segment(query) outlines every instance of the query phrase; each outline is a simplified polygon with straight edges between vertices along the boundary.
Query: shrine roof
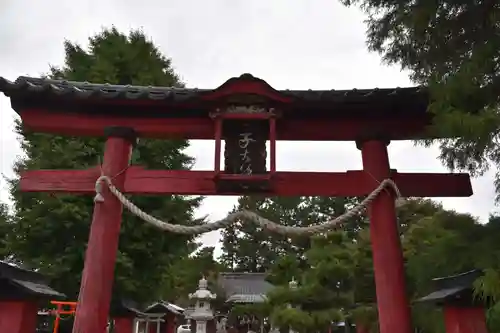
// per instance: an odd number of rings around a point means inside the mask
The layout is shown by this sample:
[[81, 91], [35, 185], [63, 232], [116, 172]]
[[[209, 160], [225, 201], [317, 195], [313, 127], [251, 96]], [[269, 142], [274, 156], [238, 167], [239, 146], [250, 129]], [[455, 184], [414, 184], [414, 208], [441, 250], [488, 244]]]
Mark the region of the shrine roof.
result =
[[273, 102], [291, 104], [293, 108], [297, 106], [312, 107], [351, 104], [370, 104], [372, 110], [377, 108], [377, 104], [398, 104], [398, 108], [408, 108], [413, 109], [417, 106], [420, 111], [426, 111], [428, 96], [425, 88], [421, 87], [335, 90], [276, 90], [264, 81], [247, 74], [231, 79], [215, 89], [207, 89], [143, 86], [104, 84], [26, 77], [22, 76], [13, 82], [0, 77], [0, 91], [14, 100], [35, 98], [39, 104], [40, 100], [80, 102], [126, 104], [131, 102], [161, 105], [181, 105], [186, 103], [195, 104], [226, 97], [232, 94], [246, 94], [261, 95]]
[[472, 288], [475, 280], [483, 275], [483, 271], [474, 269], [476, 270], [471, 270], [466, 272], [451, 276], [446, 277], [442, 277], [433, 279], [434, 284], [436, 289], [459, 288], [459, 287], [466, 288]]
[[472, 270], [467, 272], [451, 276], [438, 278], [433, 279], [434, 287], [435, 290], [431, 293], [419, 299], [418, 302], [430, 302], [441, 303], [447, 301], [456, 301], [460, 299], [469, 298], [473, 297], [473, 285], [476, 279], [482, 276], [483, 272], [480, 270]]
[[231, 303], [261, 303], [265, 302], [267, 298], [266, 295], [260, 294], [235, 294], [227, 298], [226, 302]]
[[273, 285], [266, 281], [266, 273], [221, 273], [219, 275], [218, 284], [224, 291], [227, 298], [226, 302], [247, 303], [251, 303], [262, 302], [268, 292], [274, 288]]
[[177, 315], [181, 315], [185, 310], [185, 309], [176, 305], [175, 304], [164, 301], [159, 301], [154, 303], [147, 307], [144, 311], [144, 313], [149, 314], [162, 314], [170, 312]]
[[44, 277], [40, 274], [36, 272], [27, 270], [2, 261], [0, 261], [0, 282], [4, 287], [0, 297], [25, 297], [23, 296], [31, 297], [54, 298], [63, 298], [66, 296], [53, 289], [49, 286], [47, 284]]
[[139, 310], [139, 306], [136, 302], [128, 300], [120, 299], [119, 300], [113, 299], [110, 305], [110, 314], [114, 317], [142, 317], [147, 316], [147, 314]]

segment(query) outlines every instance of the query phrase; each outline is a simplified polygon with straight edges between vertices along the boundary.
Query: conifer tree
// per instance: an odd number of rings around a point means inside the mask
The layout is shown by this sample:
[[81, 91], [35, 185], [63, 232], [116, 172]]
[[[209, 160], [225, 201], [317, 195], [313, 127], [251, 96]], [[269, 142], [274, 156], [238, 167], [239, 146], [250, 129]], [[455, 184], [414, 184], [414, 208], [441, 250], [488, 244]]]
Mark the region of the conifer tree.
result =
[[[77, 297], [93, 209], [93, 198], [66, 194], [56, 196], [42, 193], [21, 193], [16, 186], [22, 170], [45, 169], [82, 169], [96, 166], [102, 158], [104, 138], [65, 137], [25, 131], [19, 123], [17, 131], [20, 136], [24, 157], [16, 163], [15, 170], [18, 176], [11, 181], [11, 194], [14, 202], [13, 229], [7, 240], [9, 247], [24, 264], [37, 269], [51, 279], [51, 285], [73, 299]], [[114, 28], [105, 30], [89, 39], [87, 48], [68, 41], [64, 43], [65, 55], [65, 66], [51, 68], [49, 78], [100, 83], [181, 87], [182, 83], [172, 67], [171, 60], [162, 55], [159, 49], [139, 30], [124, 34]], [[115, 273], [114, 293], [116, 297], [129, 298], [139, 301], [157, 300], [166, 285], [170, 285], [175, 273], [169, 270], [172, 265], [192, 252], [196, 247], [192, 237], [160, 232], [124, 210]], [[188, 146], [188, 141], [174, 141], [142, 139], [134, 149], [135, 162], [147, 168], [166, 169], [189, 169], [194, 161], [183, 152]], [[192, 224], [197, 222], [193, 217], [194, 209], [200, 204], [200, 198], [187, 198], [173, 195], [165, 196], [133, 196], [132, 200], [150, 214], [180, 224]]]
[[[273, 265], [277, 263], [279, 258], [290, 255], [295, 255], [298, 266], [305, 263], [304, 253], [311, 247], [310, 237], [306, 236], [289, 237], [269, 232], [249, 221], [242, 221], [222, 231], [222, 262], [225, 266], [230, 267], [237, 271], [262, 272], [269, 270]], [[252, 196], [244, 196], [239, 198], [237, 206], [232, 211], [245, 209], [253, 211], [270, 220], [288, 226], [308, 226], [323, 223], [344, 213], [358, 202], [356, 198], [292, 197], [277, 197], [267, 198]], [[343, 227], [349, 237], [353, 237], [359, 230], [364, 219], [361, 215], [345, 223]]]
[[[452, 139], [426, 141], [425, 144], [439, 143], [441, 150], [441, 158], [444, 164], [451, 169], [468, 171], [475, 175], [481, 175], [492, 166], [496, 167], [500, 166], [500, 148], [499, 144], [500, 122], [499, 104], [500, 100], [500, 5], [498, 1], [480, 0], [446, 0], [442, 1], [386, 0], [340, 0], [346, 5], [359, 5], [368, 15], [367, 41], [370, 50], [379, 52], [386, 63], [399, 65], [410, 72], [411, 78], [415, 83], [429, 87], [431, 98], [430, 111], [436, 115], [434, 125], [430, 129], [431, 133]], [[500, 172], [496, 177], [497, 193], [500, 193]]]

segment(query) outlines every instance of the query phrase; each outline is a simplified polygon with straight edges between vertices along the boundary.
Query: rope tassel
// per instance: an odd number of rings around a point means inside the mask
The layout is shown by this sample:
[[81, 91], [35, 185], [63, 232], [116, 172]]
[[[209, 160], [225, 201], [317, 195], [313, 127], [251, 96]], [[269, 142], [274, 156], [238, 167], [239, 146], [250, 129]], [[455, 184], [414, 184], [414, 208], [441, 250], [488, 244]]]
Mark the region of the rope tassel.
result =
[[103, 187], [102, 186], [102, 182], [109, 178], [107, 176], [101, 175], [97, 180], [95, 184], [95, 190], [96, 194], [94, 198], [94, 202], [96, 203], [100, 203], [104, 202], [104, 197], [102, 194]]
[[178, 234], [195, 235], [204, 233], [224, 228], [238, 221], [254, 223], [270, 231], [285, 235], [308, 235], [324, 233], [336, 229], [345, 222], [363, 212], [376, 197], [384, 190], [391, 189], [394, 191], [396, 198], [395, 206], [398, 207], [405, 203], [397, 186], [392, 179], [386, 179], [379, 183], [378, 187], [374, 190], [362, 201], [349, 211], [337, 217], [322, 224], [304, 227], [296, 227], [286, 226], [276, 223], [258, 215], [254, 212], [246, 210], [235, 212], [218, 221], [197, 226], [187, 226], [174, 224], [160, 220], [143, 211], [127, 198], [113, 185], [110, 177], [103, 175], [97, 179], [95, 186], [96, 194], [94, 198], [94, 202], [104, 202], [104, 198], [102, 194], [103, 187], [103, 183], [108, 186], [109, 191], [132, 213], [146, 222], [162, 230]]

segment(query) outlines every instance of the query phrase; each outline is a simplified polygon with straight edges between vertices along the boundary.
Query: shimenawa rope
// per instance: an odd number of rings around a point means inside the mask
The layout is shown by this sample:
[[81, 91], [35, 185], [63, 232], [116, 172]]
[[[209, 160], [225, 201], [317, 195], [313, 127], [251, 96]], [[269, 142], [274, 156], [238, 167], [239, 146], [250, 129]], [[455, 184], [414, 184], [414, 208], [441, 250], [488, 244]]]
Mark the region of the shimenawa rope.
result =
[[364, 211], [368, 206], [382, 191], [390, 189], [394, 191], [396, 198], [396, 205], [401, 204], [403, 199], [397, 186], [393, 180], [389, 179], [384, 180], [362, 201], [349, 211], [341, 215], [322, 224], [304, 227], [294, 227], [281, 225], [271, 221], [251, 211], [243, 210], [229, 214], [228, 216], [215, 222], [194, 226], [187, 226], [174, 224], [163, 221], [150, 215], [139, 208], [114, 186], [110, 177], [103, 175], [97, 179], [95, 186], [96, 194], [94, 200], [96, 203], [103, 202], [104, 198], [102, 195], [102, 183], [106, 184], [113, 195], [132, 213], [146, 222], [162, 230], [174, 233], [183, 234], [200, 234], [227, 227], [237, 221], [252, 222], [270, 231], [285, 235], [309, 235], [323, 233], [334, 229], [342, 225], [342, 223]]

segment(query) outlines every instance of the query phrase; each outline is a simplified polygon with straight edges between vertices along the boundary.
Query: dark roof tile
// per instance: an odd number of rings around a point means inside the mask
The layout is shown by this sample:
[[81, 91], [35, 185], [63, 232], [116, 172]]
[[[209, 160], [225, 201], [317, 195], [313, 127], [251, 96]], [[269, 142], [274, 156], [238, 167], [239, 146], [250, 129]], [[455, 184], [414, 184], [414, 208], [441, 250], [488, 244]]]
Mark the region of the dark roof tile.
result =
[[228, 298], [234, 295], [265, 295], [274, 288], [270, 283], [266, 281], [266, 274], [262, 273], [220, 273], [218, 281], [218, 285], [223, 289], [225, 293]]
[[0, 261], [0, 278], [2, 278], [10, 280], [15, 279], [22, 280], [26, 280], [36, 282], [44, 281], [44, 277], [40, 273], [33, 271], [11, 264], [4, 261]]
[[450, 300], [454, 300], [462, 298], [469, 298], [473, 293], [473, 285], [476, 279], [483, 275], [482, 270], [473, 270], [452, 276], [437, 278], [433, 279], [434, 287], [434, 291], [431, 293], [419, 299], [418, 302], [433, 302], [438, 303]]
[[44, 284], [29, 281], [13, 279], [11, 281], [24, 289], [37, 296], [49, 297], [58, 298], [64, 298], [67, 297], [63, 294], [59, 292]]
[[110, 312], [113, 317], [125, 317], [136, 316], [143, 317], [147, 315], [147, 314], [139, 310], [139, 305], [135, 302], [128, 300], [122, 300], [124, 299], [116, 300], [114, 299], [111, 303], [110, 308]]
[[233, 294], [233, 295], [228, 298], [227, 298], [226, 302], [231, 303], [261, 303], [265, 302], [267, 298], [266, 295], [258, 294]]
[[182, 308], [174, 304], [167, 302], [163, 301], [159, 301], [154, 303], [147, 307], [144, 311], [146, 314], [157, 313], [166, 313], [170, 312], [179, 315], [183, 313], [185, 309]]
[[169, 87], [152, 87], [125, 85], [113, 85], [108, 83], [100, 84], [61, 80], [55, 80], [42, 78], [20, 77], [14, 82], [8, 80], [4, 78], [0, 77], [0, 91], [10, 97], [17, 94], [34, 93], [47, 93], [63, 97], [91, 98], [118, 99], [116, 98], [133, 99], [167, 100], [173, 98], [185, 99], [194, 96], [199, 90]]
[[[12, 286], [14, 286], [27, 293], [38, 297], [65, 298], [64, 294], [60, 293], [48, 286], [43, 276], [39, 273], [21, 268], [2, 261], [0, 261], [0, 280], [6, 281]], [[4, 295], [0, 295], [1, 298]]]
[[[0, 91], [10, 97], [26, 94], [50, 94], [61, 97], [85, 99], [90, 98], [115, 99], [130, 99], [137, 100], [146, 99], [160, 101], [173, 101], [180, 102], [197, 97], [206, 92], [214, 91], [216, 89], [210, 89], [140, 86], [126, 85], [100, 84], [41, 78], [19, 77], [14, 83], [0, 76]], [[426, 89], [422, 87], [376, 89], [326, 90], [282, 90], [278, 92], [299, 101], [310, 102], [343, 102], [347, 100], [351, 102], [368, 98], [377, 99], [387, 97], [422, 95], [422, 97], [427, 98], [425, 93]]]
[[483, 275], [483, 272], [480, 270], [472, 270], [463, 273], [451, 276], [438, 278], [433, 279], [434, 284], [436, 290], [444, 289], [457, 288], [472, 288], [475, 281], [477, 279]]

